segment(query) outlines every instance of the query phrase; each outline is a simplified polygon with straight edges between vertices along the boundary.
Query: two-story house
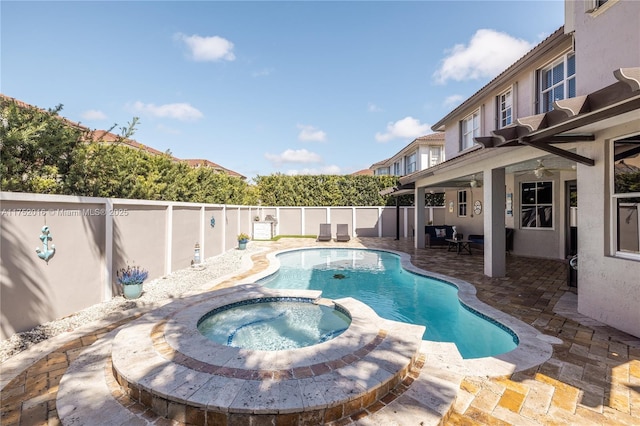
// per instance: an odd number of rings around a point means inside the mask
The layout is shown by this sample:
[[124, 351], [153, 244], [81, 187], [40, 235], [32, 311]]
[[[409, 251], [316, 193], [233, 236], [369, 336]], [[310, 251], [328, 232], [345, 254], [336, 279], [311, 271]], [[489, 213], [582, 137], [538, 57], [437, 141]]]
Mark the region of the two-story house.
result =
[[432, 134], [421, 136], [415, 139], [393, 156], [385, 160], [373, 164], [370, 168], [375, 175], [381, 175], [404, 176], [422, 170], [440, 163], [444, 161], [444, 147], [445, 137], [443, 132], [437, 132]]
[[[415, 187], [416, 204], [433, 188], [446, 188], [446, 224], [456, 225], [460, 233], [484, 235], [484, 268], [486, 276], [499, 277], [506, 274], [506, 228], [513, 230], [513, 253], [517, 255], [563, 259], [577, 252], [578, 312], [640, 337], [640, 222], [638, 215], [640, 176], [621, 164], [637, 164], [640, 150], [640, 2], [620, 0], [566, 0], [565, 5], [565, 25], [545, 40], [435, 124], [431, 129], [444, 132], [446, 162], [401, 178], [401, 184]], [[416, 229], [423, 229], [425, 219], [420, 209], [416, 209]], [[424, 247], [424, 235], [416, 233], [416, 247]]]

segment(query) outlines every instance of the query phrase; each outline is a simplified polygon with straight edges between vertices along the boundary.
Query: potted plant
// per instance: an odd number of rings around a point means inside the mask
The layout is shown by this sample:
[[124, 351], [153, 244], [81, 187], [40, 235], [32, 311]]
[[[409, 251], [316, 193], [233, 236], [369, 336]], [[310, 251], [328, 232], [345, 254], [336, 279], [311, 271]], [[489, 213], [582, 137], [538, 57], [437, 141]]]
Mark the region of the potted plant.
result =
[[244, 233], [240, 233], [237, 238], [238, 242], [238, 247], [240, 250], [244, 250], [246, 247], [246, 245], [250, 238], [248, 234]]
[[123, 289], [123, 296], [127, 299], [135, 299], [139, 298], [142, 292], [143, 282], [148, 278], [148, 271], [138, 266], [133, 266], [129, 265], [125, 268], [119, 269], [116, 274], [118, 283], [122, 285]]

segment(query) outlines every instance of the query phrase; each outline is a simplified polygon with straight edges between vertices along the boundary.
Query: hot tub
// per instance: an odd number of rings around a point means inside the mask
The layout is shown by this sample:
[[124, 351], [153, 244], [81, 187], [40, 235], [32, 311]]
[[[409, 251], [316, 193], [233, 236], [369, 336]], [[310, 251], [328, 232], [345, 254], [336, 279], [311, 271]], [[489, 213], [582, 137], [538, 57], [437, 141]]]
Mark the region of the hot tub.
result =
[[245, 300], [219, 307], [204, 315], [198, 322], [198, 329], [201, 334], [218, 344], [245, 349], [275, 351], [307, 347], [333, 339], [347, 330], [351, 322], [351, 315], [338, 304], [320, 303], [315, 299], [296, 297], [268, 297]]

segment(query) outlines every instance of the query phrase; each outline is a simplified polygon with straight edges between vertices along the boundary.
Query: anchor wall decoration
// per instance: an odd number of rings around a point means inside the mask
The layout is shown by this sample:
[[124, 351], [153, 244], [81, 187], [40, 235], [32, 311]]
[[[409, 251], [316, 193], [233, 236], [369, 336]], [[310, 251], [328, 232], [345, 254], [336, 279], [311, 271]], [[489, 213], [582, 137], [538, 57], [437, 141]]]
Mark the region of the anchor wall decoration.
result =
[[52, 240], [50, 233], [49, 227], [45, 225], [42, 229], [42, 233], [39, 237], [42, 242], [43, 247], [42, 250], [40, 248], [36, 248], [36, 252], [40, 258], [47, 262], [54, 256], [55, 252], [55, 245], [51, 243], [51, 247], [49, 250], [49, 241]]

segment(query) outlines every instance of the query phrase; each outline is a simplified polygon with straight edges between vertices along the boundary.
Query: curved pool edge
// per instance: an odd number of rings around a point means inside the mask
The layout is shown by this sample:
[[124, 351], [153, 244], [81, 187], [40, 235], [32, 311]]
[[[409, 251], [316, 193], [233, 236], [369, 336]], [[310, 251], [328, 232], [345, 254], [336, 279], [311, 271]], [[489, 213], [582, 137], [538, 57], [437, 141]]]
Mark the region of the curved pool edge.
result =
[[270, 252], [266, 256], [269, 261], [269, 266], [262, 271], [245, 278], [242, 282], [256, 285], [260, 285], [257, 281], [273, 274], [279, 269], [280, 263], [277, 256], [283, 253], [306, 250], [353, 250], [376, 251], [391, 253], [399, 256], [401, 267], [410, 272], [427, 277], [436, 279], [452, 285], [458, 289], [458, 298], [461, 303], [509, 329], [518, 338], [518, 345], [511, 351], [490, 357], [463, 359], [453, 343], [434, 342], [423, 340], [422, 351], [427, 354], [427, 363], [430, 358], [434, 361], [446, 363], [446, 369], [452, 372], [472, 376], [502, 376], [525, 370], [543, 363], [552, 357], [553, 347], [549, 342], [555, 339], [551, 336], [545, 335], [523, 321], [485, 303], [478, 299], [476, 287], [467, 281], [449, 276], [424, 270], [411, 263], [411, 254], [386, 248], [348, 247], [328, 247], [308, 246], [281, 250]]

